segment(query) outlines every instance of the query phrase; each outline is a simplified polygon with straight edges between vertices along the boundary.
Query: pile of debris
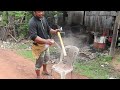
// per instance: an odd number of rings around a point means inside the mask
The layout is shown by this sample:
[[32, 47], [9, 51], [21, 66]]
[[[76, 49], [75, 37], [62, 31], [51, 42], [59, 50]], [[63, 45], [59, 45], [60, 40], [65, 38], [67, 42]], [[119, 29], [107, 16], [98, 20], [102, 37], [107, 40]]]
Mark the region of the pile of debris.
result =
[[107, 50], [102, 51], [104, 52], [100, 52], [96, 51], [93, 47], [92, 49], [92, 46], [85, 46], [81, 48], [79, 48], [80, 50], [78, 58], [80, 60], [85, 60], [86, 61], [95, 59], [96, 57], [108, 55], [109, 53], [109, 51]]
[[[16, 43], [16, 42], [2, 41], [0, 39], [0, 48], [5, 49], [18, 49], [31, 50], [31, 42], [29, 45], [29, 41], [25, 42]], [[22, 46], [24, 47], [22, 48], [20, 48]], [[24, 46], [26, 46], [25, 49]], [[28, 45], [26, 45], [26, 44], [27, 44]]]
[[7, 42], [3, 41], [0, 41], [0, 48], [7, 49], [11, 49], [15, 44], [16, 43], [12, 43], [5, 41]]

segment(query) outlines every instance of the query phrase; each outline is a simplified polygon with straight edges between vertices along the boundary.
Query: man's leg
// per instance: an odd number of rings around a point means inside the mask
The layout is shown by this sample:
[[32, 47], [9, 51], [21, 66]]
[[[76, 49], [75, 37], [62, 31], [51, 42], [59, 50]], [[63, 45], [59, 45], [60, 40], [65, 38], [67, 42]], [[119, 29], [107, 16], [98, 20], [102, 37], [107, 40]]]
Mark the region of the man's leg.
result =
[[40, 70], [35, 70], [37, 77], [38, 78], [40, 78]]
[[44, 52], [42, 53], [41, 54], [37, 60], [36, 59], [35, 70], [37, 77], [38, 78], [40, 78], [40, 68], [41, 68], [43, 64], [44, 56], [45, 53]]
[[46, 73], [48, 73], [47, 68], [47, 64], [43, 64], [43, 74]]
[[47, 63], [50, 59], [49, 47], [45, 52], [45, 54], [43, 64], [43, 74], [48, 75], [49, 75], [48, 71], [47, 70]]

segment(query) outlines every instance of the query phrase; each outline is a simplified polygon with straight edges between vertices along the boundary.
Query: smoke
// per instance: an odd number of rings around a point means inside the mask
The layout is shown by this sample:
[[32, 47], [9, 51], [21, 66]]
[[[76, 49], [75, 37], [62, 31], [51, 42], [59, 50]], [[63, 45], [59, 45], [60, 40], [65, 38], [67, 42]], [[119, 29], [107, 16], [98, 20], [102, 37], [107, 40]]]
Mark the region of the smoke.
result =
[[63, 41], [65, 46], [69, 45], [78, 46], [76, 47], [81, 48], [85, 46], [87, 42], [86, 38], [87, 40], [87, 36], [85, 35], [80, 34], [79, 32], [75, 33], [73, 33], [69, 31], [70, 32], [65, 33], [65, 38], [64, 36]]

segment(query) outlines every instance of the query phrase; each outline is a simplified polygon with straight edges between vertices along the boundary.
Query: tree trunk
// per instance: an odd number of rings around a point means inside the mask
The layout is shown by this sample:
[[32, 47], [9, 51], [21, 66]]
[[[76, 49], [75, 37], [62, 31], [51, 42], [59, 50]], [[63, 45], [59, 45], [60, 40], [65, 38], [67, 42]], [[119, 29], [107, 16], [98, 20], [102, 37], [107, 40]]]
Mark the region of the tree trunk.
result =
[[11, 30], [11, 34], [16, 38], [17, 36], [16, 35], [15, 26], [15, 22], [14, 24], [15, 19], [14, 16], [10, 16], [8, 17], [9, 23], [10, 24], [8, 24]]

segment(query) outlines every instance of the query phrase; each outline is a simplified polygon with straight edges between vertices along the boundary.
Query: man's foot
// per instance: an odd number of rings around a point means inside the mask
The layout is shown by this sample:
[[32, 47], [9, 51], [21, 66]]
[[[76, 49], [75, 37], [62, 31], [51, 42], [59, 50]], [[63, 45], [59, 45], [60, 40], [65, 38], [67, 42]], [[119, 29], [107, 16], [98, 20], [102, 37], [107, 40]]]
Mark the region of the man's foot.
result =
[[36, 79], [42, 79], [41, 76], [37, 76]]
[[48, 72], [44, 71], [41, 73], [44, 75], [50, 75]]

